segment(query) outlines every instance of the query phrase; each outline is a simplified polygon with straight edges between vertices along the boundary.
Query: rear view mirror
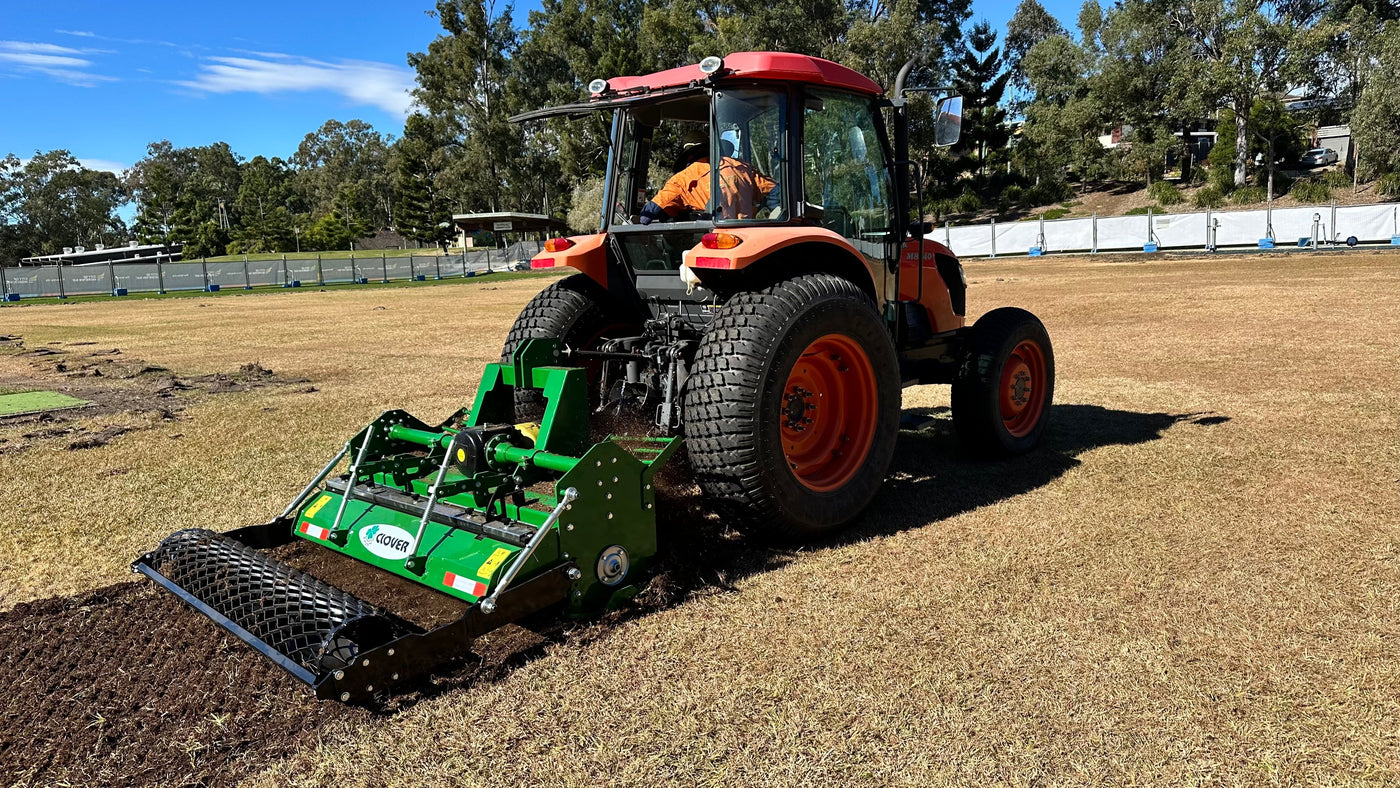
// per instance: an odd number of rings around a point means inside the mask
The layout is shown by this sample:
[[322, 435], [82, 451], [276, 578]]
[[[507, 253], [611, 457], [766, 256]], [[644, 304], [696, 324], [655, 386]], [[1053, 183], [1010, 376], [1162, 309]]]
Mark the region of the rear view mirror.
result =
[[935, 146], [946, 147], [956, 144], [960, 138], [962, 114], [962, 96], [946, 98], [939, 105], [934, 127], [935, 137]]

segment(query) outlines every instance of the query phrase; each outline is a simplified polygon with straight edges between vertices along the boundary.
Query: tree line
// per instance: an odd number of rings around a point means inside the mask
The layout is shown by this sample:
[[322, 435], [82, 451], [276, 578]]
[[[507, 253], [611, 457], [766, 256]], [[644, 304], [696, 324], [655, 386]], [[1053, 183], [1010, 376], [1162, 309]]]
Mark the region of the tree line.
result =
[[[1155, 188], [1172, 159], [1181, 183], [1209, 183], [1197, 193], [1198, 202], [1219, 203], [1224, 195], [1239, 189], [1238, 199], [1275, 185], [1275, 162], [1299, 160], [1314, 125], [1350, 124], [1357, 155], [1348, 164], [1361, 179], [1382, 178], [1381, 192], [1400, 196], [1400, 105], [1394, 87], [1400, 69], [1400, 4], [1392, 0], [1120, 0], [1106, 9], [1096, 0], [1085, 0], [1073, 31], [1064, 27], [1035, 0], [1022, 0], [1008, 27], [1004, 58], [1011, 87], [1008, 105], [1023, 117], [1015, 142], [995, 157], [1008, 173], [1053, 192], [1068, 181], [1090, 183], [1113, 179], [1136, 180], [1153, 187], [1153, 195], [1173, 195], [1173, 188]], [[1192, 140], [1212, 127], [1218, 137], [1206, 161], [1194, 161]], [[1099, 139], [1109, 129], [1123, 129], [1123, 144], [1109, 149]]]
[[[65, 150], [0, 161], [0, 260], [129, 239], [185, 243], [187, 256], [347, 248], [353, 239], [387, 228], [426, 244], [447, 244], [451, 213], [514, 210], [549, 213], [587, 231], [605, 162], [608, 130], [603, 116], [512, 125], [507, 119], [524, 110], [580, 100], [592, 78], [651, 72], [738, 50], [782, 50], [821, 56], [846, 64], [887, 86], [909, 58], [919, 58], [911, 84], [954, 87], [965, 98], [964, 141], [952, 151], [934, 150], [928, 122], [915, 125], [911, 144], [924, 165], [926, 210], [937, 215], [971, 211], [987, 200], [1040, 204], [1108, 180], [1161, 181], [1171, 153], [1183, 182], [1208, 178], [1221, 194], [1247, 186], [1255, 155], [1268, 150], [1268, 165], [1301, 143], [1304, 121], [1352, 123], [1360, 177], [1400, 180], [1400, 5], [1394, 0], [1118, 0], [1109, 9], [1087, 0], [1070, 31], [1034, 0], [1022, 0], [1004, 33], [971, 19], [970, 0], [546, 0], [521, 29], [512, 24], [513, 7], [488, 0], [441, 0], [432, 11], [443, 31], [406, 60], [416, 70], [415, 107], [398, 136], [381, 133], [362, 121], [328, 121], [286, 158], [241, 158], [223, 142], [188, 149], [157, 141], [123, 177], [85, 169]], [[1212, 125], [1220, 137], [1208, 162], [1193, 162], [1191, 141]], [[1316, 99], [1305, 114], [1283, 109], [1282, 94], [1302, 86]], [[1117, 127], [1127, 144], [1106, 148], [1098, 138]], [[117, 213], [128, 202], [137, 207], [129, 227]], [[923, 96], [914, 114], [932, 116], [932, 104]]]

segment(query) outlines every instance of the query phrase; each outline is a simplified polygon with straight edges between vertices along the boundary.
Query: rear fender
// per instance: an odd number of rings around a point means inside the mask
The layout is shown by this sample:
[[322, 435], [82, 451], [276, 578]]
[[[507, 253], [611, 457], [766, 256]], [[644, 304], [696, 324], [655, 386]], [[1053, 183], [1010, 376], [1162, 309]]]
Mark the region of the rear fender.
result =
[[871, 297], [878, 306], [883, 304], [870, 268], [863, 255], [844, 237], [826, 228], [804, 227], [756, 227], [723, 231], [740, 238], [742, 243], [731, 249], [708, 249], [701, 244], [683, 253], [683, 265], [691, 271], [702, 285], [718, 291], [759, 288], [788, 277], [808, 273], [830, 273], [852, 281]]
[[574, 236], [567, 239], [574, 244], [569, 248], [559, 252], [542, 252], [530, 260], [530, 269], [545, 269], [563, 266], [573, 267], [591, 278], [606, 289], [608, 285], [607, 266], [606, 232], [591, 235]]

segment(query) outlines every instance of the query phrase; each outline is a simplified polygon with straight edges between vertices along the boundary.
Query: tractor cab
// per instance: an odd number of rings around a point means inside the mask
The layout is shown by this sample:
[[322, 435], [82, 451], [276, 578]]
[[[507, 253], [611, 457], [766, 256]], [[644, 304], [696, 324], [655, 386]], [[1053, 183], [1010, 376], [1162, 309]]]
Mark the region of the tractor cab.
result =
[[[886, 99], [882, 88], [864, 75], [829, 61], [785, 53], [739, 53], [654, 75], [593, 80], [590, 101], [528, 113], [515, 120], [612, 112], [612, 130], [600, 223], [599, 251], [620, 265], [611, 282], [595, 276], [612, 289], [622, 273], [653, 311], [676, 310], [699, 326], [729, 293], [742, 291], [795, 265], [809, 271], [827, 271], [856, 280], [881, 304], [922, 300], [925, 283], [917, 262], [926, 259], [937, 281], [938, 254], [956, 262], [944, 246], [922, 242], [923, 225], [909, 220], [914, 209], [907, 187], [908, 155], [895, 150], [907, 139], [904, 101]], [[933, 298], [945, 329], [956, 328], [963, 285], [959, 270]], [[572, 265], [590, 271], [570, 244], [555, 244], [564, 254], [549, 249], [534, 261], [535, 266]], [[955, 142], [961, 99], [950, 99], [940, 111], [941, 143]], [[924, 308], [917, 321], [931, 334], [935, 323]], [[892, 146], [887, 121], [896, 125]]]

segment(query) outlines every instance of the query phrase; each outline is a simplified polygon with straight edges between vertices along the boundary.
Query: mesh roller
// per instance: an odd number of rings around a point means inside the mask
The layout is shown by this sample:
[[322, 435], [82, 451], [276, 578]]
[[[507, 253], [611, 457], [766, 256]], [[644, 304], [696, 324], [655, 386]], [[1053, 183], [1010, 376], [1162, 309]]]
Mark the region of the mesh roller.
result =
[[[188, 529], [169, 535], [149, 558], [150, 566], [181, 588], [290, 659], [320, 675], [336, 665], [334, 652], [344, 648], [345, 632], [375, 633], [374, 639], [389, 640], [417, 629], [398, 617], [325, 582], [294, 569], [234, 539], [203, 529]], [[360, 642], [358, 648], [372, 648], [379, 643]]]

